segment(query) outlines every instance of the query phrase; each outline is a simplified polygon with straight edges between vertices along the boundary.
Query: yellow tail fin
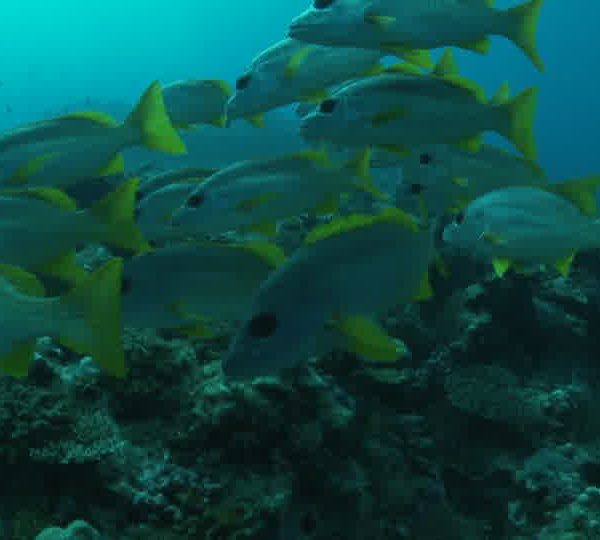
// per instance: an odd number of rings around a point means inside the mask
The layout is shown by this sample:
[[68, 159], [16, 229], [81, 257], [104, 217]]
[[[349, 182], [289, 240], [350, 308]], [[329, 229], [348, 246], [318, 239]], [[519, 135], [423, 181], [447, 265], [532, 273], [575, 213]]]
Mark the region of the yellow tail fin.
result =
[[568, 180], [562, 182], [550, 183], [544, 188], [568, 200], [580, 210], [585, 215], [591, 218], [598, 218], [598, 212], [596, 195], [600, 187], [600, 175], [592, 176]]
[[[17, 345], [9, 352], [0, 357], [0, 373], [6, 374], [18, 378], [26, 377], [33, 361], [36, 344], [35, 340], [28, 340]], [[7, 281], [21, 293], [31, 296], [40, 297], [45, 296], [45, 292], [44, 287], [36, 276], [18, 267], [0, 264], [0, 276]]]
[[114, 258], [73, 288], [61, 301], [66, 308], [83, 318], [84, 325], [74, 325], [59, 336], [59, 341], [67, 347], [72, 349], [80, 354], [89, 354], [108, 374], [122, 378], [126, 374], [125, 359], [122, 343], [121, 282], [122, 276], [122, 259]]
[[507, 129], [503, 130], [502, 134], [507, 137], [522, 154], [525, 158], [535, 161], [537, 157], [537, 152], [534, 131], [534, 122], [537, 105], [538, 88], [528, 88], [503, 106], [509, 115]]
[[544, 70], [543, 62], [538, 52], [536, 44], [536, 38], [537, 28], [543, 2], [543, 0], [532, 0], [522, 5], [509, 9], [506, 13], [509, 20], [509, 29], [506, 35], [510, 39], [520, 48], [540, 71]]
[[141, 134], [141, 142], [149, 148], [172, 154], [183, 154], [187, 152], [185, 144], [173, 126], [168, 115], [165, 105], [160, 84], [155, 81], [144, 93], [134, 109], [127, 118], [125, 123], [139, 130]]
[[91, 207], [90, 212], [100, 221], [108, 226], [107, 230], [102, 234], [100, 240], [110, 245], [139, 253], [149, 251], [150, 247], [135, 221], [136, 193], [139, 183], [139, 179], [131, 179], [123, 183]]

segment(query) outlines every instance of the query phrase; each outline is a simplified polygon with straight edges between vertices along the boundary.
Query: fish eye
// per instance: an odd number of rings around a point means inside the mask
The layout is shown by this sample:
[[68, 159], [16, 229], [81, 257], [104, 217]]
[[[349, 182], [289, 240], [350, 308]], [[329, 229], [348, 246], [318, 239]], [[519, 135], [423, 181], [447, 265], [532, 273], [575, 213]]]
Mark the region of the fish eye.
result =
[[313, 5], [314, 8], [318, 10], [321, 9], [325, 9], [331, 6], [334, 2], [334, 0], [314, 0]]
[[197, 208], [201, 206], [205, 200], [206, 196], [202, 193], [197, 193], [192, 195], [188, 198], [186, 202], [186, 206], [192, 208]]
[[248, 74], [237, 79], [236, 84], [236, 90], [242, 90], [246, 89], [249, 85], [251, 81], [251, 76], [252, 75]]
[[424, 153], [420, 154], [419, 159], [420, 164], [425, 165], [431, 164], [433, 160], [432, 154], [428, 153]]
[[251, 337], [262, 338], [270, 337], [274, 333], [277, 328], [278, 323], [276, 315], [271, 312], [264, 312], [252, 318], [248, 325], [248, 332]]
[[333, 112], [336, 106], [336, 101], [331, 99], [328, 99], [320, 103], [319, 110], [320, 113], [329, 114]]
[[121, 294], [124, 295], [128, 294], [131, 290], [132, 286], [132, 281], [131, 279], [127, 277], [123, 277], [121, 284]]
[[454, 220], [457, 225], [461, 225], [464, 221], [465, 217], [464, 212], [460, 212], [455, 216]]
[[424, 188], [425, 187], [421, 184], [417, 183], [414, 183], [410, 184], [409, 189], [410, 193], [414, 195], [417, 195], [423, 192]]

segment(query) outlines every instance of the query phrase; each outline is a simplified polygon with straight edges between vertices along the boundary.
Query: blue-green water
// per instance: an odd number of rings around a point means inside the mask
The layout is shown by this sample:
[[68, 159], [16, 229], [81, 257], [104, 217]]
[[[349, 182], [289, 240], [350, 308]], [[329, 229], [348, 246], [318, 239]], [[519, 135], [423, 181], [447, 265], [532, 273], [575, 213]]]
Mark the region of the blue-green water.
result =
[[[0, 23], [0, 46], [3, 51], [0, 96], [0, 128], [35, 119], [44, 113], [89, 98], [103, 102], [133, 102], [150, 81], [158, 79], [164, 82], [189, 78], [220, 78], [233, 81], [256, 54], [285, 35], [289, 21], [308, 5], [304, 0], [198, 2], [189, 0], [157, 1], [91, 0], [85, 3], [73, 1], [52, 2], [24, 0], [3, 5]], [[536, 124], [541, 163], [555, 179], [587, 174], [600, 170], [600, 153], [597, 148], [597, 127], [600, 123], [597, 17], [599, 8], [595, 0], [581, 0], [568, 4], [559, 0], [547, 0], [540, 21], [538, 40], [546, 71], [540, 75], [516, 47], [503, 39], [494, 37], [492, 51], [486, 56], [459, 52], [459, 65], [467, 75], [476, 79], [491, 93], [506, 79], [515, 91], [532, 84], [541, 86], [539, 111]], [[508, 6], [519, 3], [503, 1], [498, 6]]]

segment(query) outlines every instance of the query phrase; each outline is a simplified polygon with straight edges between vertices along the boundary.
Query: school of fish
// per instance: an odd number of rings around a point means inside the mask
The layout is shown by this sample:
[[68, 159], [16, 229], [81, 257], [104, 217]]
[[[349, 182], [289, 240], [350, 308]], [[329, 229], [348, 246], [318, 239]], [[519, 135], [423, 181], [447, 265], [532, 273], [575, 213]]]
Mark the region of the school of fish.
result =
[[[122, 344], [123, 327], [166, 330], [209, 339], [230, 324], [236, 329], [221, 367], [229, 381], [279, 373], [334, 349], [348, 350], [368, 362], [394, 362], [403, 356], [402, 343], [388, 335], [377, 319], [393, 306], [432, 297], [427, 271], [448, 247], [488, 262], [498, 274], [541, 267], [566, 275], [577, 251], [600, 248], [600, 223], [595, 202], [600, 176], [551, 183], [539, 165], [533, 128], [538, 90], [531, 87], [513, 96], [506, 82], [491, 97], [459, 71], [452, 48], [487, 54], [491, 36], [502, 36], [514, 43], [539, 71], [544, 68], [535, 40], [543, 0], [530, 0], [512, 9], [497, 9], [491, 0], [317, 0], [290, 23], [288, 34], [254, 58], [234, 84], [209, 78], [150, 84], [122, 124], [101, 111], [84, 111], [41, 120], [0, 134], [0, 335], [0, 372], [24, 378], [33, 364], [37, 337], [50, 336], [75, 353], [89, 355], [107, 374], [121, 378], [128, 372]], [[225, 129], [241, 118], [260, 130], [267, 111], [295, 104], [306, 151], [233, 162], [220, 169], [180, 167], [144, 179], [126, 178], [122, 150], [138, 146], [178, 156], [187, 153], [181, 131], [207, 124]], [[309, 216], [313, 224], [300, 247], [286, 254], [278, 242], [278, 231], [286, 220]], [[93, 271], [78, 262], [78, 251], [89, 244], [103, 244], [113, 256]], [[90, 204], [82, 205], [76, 194], [93, 178], [109, 179], [110, 190]], [[511, 152], [481, 142], [486, 132], [495, 132], [513, 146]], [[370, 201], [369, 210], [348, 211], [348, 204], [361, 197]], [[436, 63], [431, 57], [433, 48], [445, 48]]]

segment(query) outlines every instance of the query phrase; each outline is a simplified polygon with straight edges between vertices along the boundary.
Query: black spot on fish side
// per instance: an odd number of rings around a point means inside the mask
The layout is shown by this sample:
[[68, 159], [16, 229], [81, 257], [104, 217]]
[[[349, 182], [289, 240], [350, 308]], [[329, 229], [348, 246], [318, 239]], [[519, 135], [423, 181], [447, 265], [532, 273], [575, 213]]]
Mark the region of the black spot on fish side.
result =
[[124, 295], [131, 291], [132, 285], [132, 281], [129, 277], [125, 277], [122, 279], [121, 288], [121, 294]]
[[419, 157], [419, 161], [421, 165], [427, 165], [432, 163], [433, 159], [432, 155], [429, 153], [421, 153]]
[[236, 84], [236, 90], [242, 90], [246, 89], [249, 85], [251, 81], [251, 76], [252, 75], [248, 74], [237, 79]]
[[314, 1], [313, 5], [315, 9], [325, 9], [331, 6], [334, 2], [334, 0], [314, 0]]
[[247, 329], [249, 336], [257, 338], [264, 338], [269, 337], [274, 333], [277, 328], [278, 324], [277, 318], [275, 314], [271, 312], [265, 312], [257, 315], [249, 322]]
[[454, 216], [454, 221], [457, 225], [461, 225], [464, 221], [465, 217], [464, 212], [460, 212]]
[[414, 195], [417, 195], [423, 192], [424, 188], [423, 184], [413, 183], [409, 185], [409, 189], [410, 193]]
[[320, 103], [319, 110], [319, 112], [322, 113], [327, 114], [331, 114], [335, 109], [336, 105], [336, 101], [331, 99], [328, 99]]
[[205, 200], [206, 196], [202, 193], [197, 193], [190, 196], [187, 200], [186, 205], [191, 208], [197, 208], [201, 206]]

